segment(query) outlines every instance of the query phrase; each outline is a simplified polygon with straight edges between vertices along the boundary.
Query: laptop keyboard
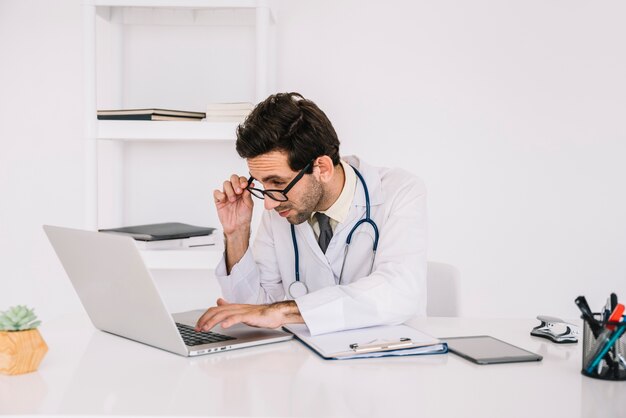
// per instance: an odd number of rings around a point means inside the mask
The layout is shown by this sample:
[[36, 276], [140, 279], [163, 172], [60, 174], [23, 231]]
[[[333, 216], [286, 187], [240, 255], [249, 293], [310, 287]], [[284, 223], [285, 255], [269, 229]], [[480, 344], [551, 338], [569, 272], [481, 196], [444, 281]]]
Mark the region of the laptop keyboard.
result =
[[184, 341], [187, 346], [194, 346], [204, 344], [214, 343], [219, 342], [236, 339], [232, 337], [213, 332], [198, 332], [192, 327], [184, 324], [176, 323], [176, 325]]

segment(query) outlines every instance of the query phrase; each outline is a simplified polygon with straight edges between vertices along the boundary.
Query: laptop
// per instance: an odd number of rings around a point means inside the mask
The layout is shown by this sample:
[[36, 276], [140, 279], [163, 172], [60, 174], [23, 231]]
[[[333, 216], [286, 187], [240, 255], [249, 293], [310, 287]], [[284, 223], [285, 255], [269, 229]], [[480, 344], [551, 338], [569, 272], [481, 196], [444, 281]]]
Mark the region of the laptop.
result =
[[133, 238], [117, 234], [88, 231], [45, 225], [44, 229], [84, 307], [96, 329], [184, 356], [194, 356], [289, 340], [294, 337], [286, 331], [255, 328], [239, 324], [226, 329], [216, 326], [209, 332], [197, 332], [193, 329], [197, 320], [204, 311], [200, 310], [172, 314], [168, 312]]

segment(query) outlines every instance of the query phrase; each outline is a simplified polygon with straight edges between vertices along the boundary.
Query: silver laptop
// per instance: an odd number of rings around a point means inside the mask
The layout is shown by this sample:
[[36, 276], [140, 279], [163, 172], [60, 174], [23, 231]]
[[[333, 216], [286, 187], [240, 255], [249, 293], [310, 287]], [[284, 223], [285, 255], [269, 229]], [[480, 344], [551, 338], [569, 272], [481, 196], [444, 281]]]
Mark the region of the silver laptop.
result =
[[196, 321], [204, 311], [200, 310], [174, 314], [168, 312], [141, 255], [132, 238], [115, 234], [79, 230], [45, 225], [44, 229], [94, 326], [104, 331], [184, 356], [193, 356], [288, 340], [292, 338], [292, 334], [279, 330], [259, 329], [240, 324], [224, 330], [218, 326], [206, 334], [193, 331]]

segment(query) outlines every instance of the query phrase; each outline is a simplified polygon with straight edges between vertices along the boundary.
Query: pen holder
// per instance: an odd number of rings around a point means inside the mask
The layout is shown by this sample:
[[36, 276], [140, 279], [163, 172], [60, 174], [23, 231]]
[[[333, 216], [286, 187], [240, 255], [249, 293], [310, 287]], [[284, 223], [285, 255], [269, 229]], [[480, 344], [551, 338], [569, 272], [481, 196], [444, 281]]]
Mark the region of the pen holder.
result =
[[[582, 374], [589, 377], [606, 380], [626, 380], [626, 322], [598, 322], [600, 326], [595, 335], [588, 321], [583, 321], [584, 325], [583, 332], [583, 337]], [[597, 319], [601, 315], [594, 315]]]

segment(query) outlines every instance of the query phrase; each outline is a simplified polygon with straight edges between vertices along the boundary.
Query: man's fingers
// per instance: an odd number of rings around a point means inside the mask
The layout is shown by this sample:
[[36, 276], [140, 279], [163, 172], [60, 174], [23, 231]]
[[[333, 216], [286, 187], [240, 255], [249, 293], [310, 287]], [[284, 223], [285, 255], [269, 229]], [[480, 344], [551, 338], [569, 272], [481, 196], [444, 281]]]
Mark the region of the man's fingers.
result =
[[205, 314], [200, 318], [196, 327], [197, 331], [208, 331], [217, 325], [221, 323], [223, 328], [228, 328], [236, 324], [241, 323], [256, 327], [276, 328], [284, 324], [284, 316], [279, 309], [272, 309], [271, 305], [231, 304], [221, 298], [217, 300], [218, 305], [207, 310]]
[[204, 332], [210, 331], [214, 327], [225, 320], [234, 315], [237, 315], [243, 312], [241, 309], [233, 310], [224, 309], [219, 311], [206, 322], [201, 328]]
[[218, 324], [224, 319], [225, 319], [225, 314], [223, 313], [217, 313], [206, 321], [200, 328], [201, 333], [202, 332], [207, 332], [209, 331]]
[[195, 331], [199, 331], [210, 318], [210, 317], [215, 314], [211, 312], [216, 308], [209, 308], [205, 313], [201, 315], [196, 324]]
[[249, 190], [245, 189], [243, 195], [243, 199], [247, 206], [252, 209], [254, 205], [252, 198], [252, 195]]
[[206, 311], [197, 322], [196, 327], [196, 331], [210, 331], [215, 326], [230, 316], [245, 313], [247, 310], [245, 305], [229, 304], [211, 308]]
[[227, 200], [227, 198], [225, 194], [221, 191], [216, 189], [213, 194], [214, 196], [215, 203], [225, 203]]
[[241, 183], [240, 178], [237, 174], [232, 174], [230, 178], [230, 181], [234, 191], [237, 195], [241, 194], [243, 189], [240, 183]]
[[234, 190], [236, 194], [240, 194], [244, 192], [245, 189], [248, 185], [248, 178], [243, 176], [239, 176], [235, 174], [231, 174], [230, 181]]
[[198, 320], [196, 326], [196, 330], [199, 331], [204, 328], [207, 323], [210, 322], [213, 317], [220, 312], [220, 308], [218, 307], [210, 307]]
[[232, 174], [228, 180], [224, 181], [223, 186], [223, 192], [227, 197], [228, 201], [234, 202], [240, 196], [246, 192], [247, 182], [247, 178], [245, 177]]
[[228, 180], [223, 182], [223, 192], [226, 196], [228, 200], [232, 202], [236, 200], [236, 194], [232, 184], [231, 181]]

